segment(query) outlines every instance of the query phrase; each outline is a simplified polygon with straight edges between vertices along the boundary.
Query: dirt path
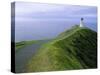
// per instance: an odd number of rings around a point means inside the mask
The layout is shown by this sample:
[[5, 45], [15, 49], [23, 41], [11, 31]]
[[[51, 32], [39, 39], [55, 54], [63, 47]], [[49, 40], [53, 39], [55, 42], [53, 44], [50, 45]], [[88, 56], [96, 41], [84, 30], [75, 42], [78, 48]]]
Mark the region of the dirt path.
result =
[[15, 53], [15, 68], [16, 72], [21, 73], [19, 72], [24, 72], [25, 70], [25, 66], [27, 62], [28, 60], [29, 62], [29, 60], [34, 54], [43, 44], [48, 42], [48, 40], [43, 40], [41, 41], [40, 41], [34, 44], [25, 46], [25, 47], [20, 49], [19, 51]]

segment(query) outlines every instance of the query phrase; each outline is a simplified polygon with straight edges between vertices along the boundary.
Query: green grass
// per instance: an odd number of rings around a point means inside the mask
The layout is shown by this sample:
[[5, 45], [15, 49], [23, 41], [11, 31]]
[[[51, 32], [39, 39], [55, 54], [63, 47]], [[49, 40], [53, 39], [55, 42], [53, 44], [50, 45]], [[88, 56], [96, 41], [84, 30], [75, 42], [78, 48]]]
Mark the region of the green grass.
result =
[[73, 28], [71, 29], [73, 30], [66, 31], [61, 34], [54, 40], [53, 41], [43, 45], [40, 49], [31, 59], [26, 66], [27, 70], [27, 72], [32, 72], [45, 71], [49, 71], [66, 70], [79, 69], [96, 68], [97, 66], [97, 34], [96, 32], [86, 28], [82, 28], [77, 27]]
[[25, 42], [24, 41], [22, 42], [15, 43], [16, 50], [24, 46], [25, 46]]

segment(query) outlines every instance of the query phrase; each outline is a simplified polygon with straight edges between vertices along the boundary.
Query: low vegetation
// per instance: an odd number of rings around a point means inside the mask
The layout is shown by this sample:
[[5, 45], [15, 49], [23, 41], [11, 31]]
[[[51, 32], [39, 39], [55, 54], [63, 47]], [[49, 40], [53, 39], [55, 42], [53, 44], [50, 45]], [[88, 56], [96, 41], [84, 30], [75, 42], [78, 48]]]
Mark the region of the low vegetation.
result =
[[67, 31], [66, 31], [62, 33], [54, 40], [48, 43], [43, 45], [40, 49], [31, 59], [26, 66], [27, 70], [27, 72], [31, 72], [46, 71], [51, 71], [64, 70], [79, 69], [96, 68], [97, 66], [97, 34], [96, 32], [91, 30], [87, 28], [82, 28], [76, 27], [71, 30]]

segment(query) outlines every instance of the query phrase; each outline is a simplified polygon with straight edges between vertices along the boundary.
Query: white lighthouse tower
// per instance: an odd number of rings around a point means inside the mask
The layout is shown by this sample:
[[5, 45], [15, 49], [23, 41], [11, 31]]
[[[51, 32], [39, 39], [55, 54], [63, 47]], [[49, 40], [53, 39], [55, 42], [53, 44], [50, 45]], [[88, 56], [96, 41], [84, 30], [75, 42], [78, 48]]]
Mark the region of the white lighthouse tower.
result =
[[80, 23], [80, 27], [81, 27], [85, 26], [83, 24], [83, 20], [85, 19], [81, 18]]

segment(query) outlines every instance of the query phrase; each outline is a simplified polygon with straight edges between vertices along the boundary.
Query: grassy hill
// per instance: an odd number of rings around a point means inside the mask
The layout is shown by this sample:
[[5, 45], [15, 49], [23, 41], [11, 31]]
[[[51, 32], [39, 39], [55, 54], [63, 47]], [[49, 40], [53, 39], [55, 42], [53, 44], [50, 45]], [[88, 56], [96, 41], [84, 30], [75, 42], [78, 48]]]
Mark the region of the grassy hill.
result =
[[76, 26], [71, 29], [62, 33], [55, 39], [48, 43], [43, 45], [40, 49], [31, 59], [28, 63], [29, 64], [25, 67], [27, 67], [27, 71], [30, 72], [46, 71], [50, 71], [65, 70], [77, 69], [81, 69], [96, 68], [97, 66], [97, 34], [96, 32], [91, 30], [87, 28], [81, 28], [77, 26]]

